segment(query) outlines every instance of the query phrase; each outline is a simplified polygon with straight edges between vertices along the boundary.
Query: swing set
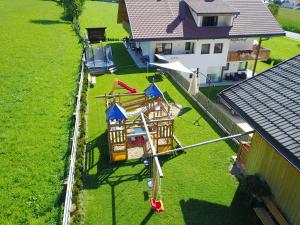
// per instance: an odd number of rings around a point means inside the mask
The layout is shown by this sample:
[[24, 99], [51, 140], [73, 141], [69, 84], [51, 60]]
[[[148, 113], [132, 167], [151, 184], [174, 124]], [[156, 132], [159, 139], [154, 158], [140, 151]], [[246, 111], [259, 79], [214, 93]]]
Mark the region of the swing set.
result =
[[[165, 208], [162, 199], [161, 186], [163, 175], [162, 169], [158, 157], [180, 151], [212, 143], [229, 139], [234, 139], [251, 133], [254, 131], [229, 136], [213, 140], [182, 147], [178, 140], [174, 135], [174, 118], [172, 118], [170, 111], [170, 106], [165, 99], [162, 93], [154, 82], [141, 93], [136, 93], [136, 90], [126, 85], [124, 89], [131, 93], [121, 94], [113, 94], [111, 91], [110, 95], [98, 96], [95, 98], [105, 98], [106, 112], [105, 110], [108, 129], [108, 143], [111, 161], [119, 161], [131, 159], [143, 158], [144, 165], [150, 169], [152, 177], [147, 180], [148, 188], [152, 190], [152, 195], [150, 199], [150, 205], [154, 211], [159, 213], [164, 212]], [[116, 84], [123, 86], [124, 83], [117, 80], [114, 83], [112, 92], [116, 89]], [[173, 149], [173, 141], [177, 142], [181, 148]]]

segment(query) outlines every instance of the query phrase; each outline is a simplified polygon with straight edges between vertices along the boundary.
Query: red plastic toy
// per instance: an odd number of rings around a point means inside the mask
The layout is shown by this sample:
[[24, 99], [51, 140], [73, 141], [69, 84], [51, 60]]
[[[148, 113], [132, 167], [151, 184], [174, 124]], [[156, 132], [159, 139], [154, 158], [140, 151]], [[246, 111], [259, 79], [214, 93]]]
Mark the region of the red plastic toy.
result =
[[150, 203], [153, 209], [157, 212], [159, 212], [159, 213], [164, 211], [164, 209], [163, 202], [160, 200], [156, 200], [153, 198], [151, 198], [150, 201]]

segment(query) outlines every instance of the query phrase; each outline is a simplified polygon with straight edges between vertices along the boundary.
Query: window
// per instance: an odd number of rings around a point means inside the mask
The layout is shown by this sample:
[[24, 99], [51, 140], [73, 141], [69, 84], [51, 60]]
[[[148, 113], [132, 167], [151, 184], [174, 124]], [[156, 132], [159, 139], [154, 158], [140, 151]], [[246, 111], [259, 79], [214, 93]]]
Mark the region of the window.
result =
[[202, 44], [201, 50], [201, 54], [209, 54], [210, 52], [210, 44]]
[[186, 42], [185, 45], [185, 49], [186, 53], [194, 53], [194, 43], [190, 42]]
[[243, 71], [247, 70], [247, 68], [248, 62], [240, 62], [239, 65], [238, 69], [239, 71]]
[[214, 52], [215, 54], [222, 53], [223, 45], [223, 43], [216, 43], [214, 46]]
[[216, 16], [204, 16], [202, 22], [202, 26], [204, 27], [208, 27], [217, 26], [218, 22], [218, 17]]
[[157, 43], [156, 46], [155, 53], [157, 54], [161, 53], [167, 55], [173, 54], [172, 53], [172, 43]]

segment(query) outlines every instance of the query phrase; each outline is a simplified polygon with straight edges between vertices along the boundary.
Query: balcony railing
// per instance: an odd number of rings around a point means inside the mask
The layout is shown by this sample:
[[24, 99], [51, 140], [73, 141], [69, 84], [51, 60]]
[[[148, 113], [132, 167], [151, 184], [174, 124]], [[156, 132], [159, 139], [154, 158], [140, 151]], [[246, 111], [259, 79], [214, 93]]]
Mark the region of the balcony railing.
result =
[[[228, 62], [233, 61], [248, 61], [255, 60], [257, 51], [257, 46], [254, 46], [252, 50], [243, 50], [231, 52], [229, 50], [228, 54], [227, 59]], [[268, 59], [270, 55], [270, 50], [265, 48], [261, 47], [258, 58], [259, 61], [264, 61]]]

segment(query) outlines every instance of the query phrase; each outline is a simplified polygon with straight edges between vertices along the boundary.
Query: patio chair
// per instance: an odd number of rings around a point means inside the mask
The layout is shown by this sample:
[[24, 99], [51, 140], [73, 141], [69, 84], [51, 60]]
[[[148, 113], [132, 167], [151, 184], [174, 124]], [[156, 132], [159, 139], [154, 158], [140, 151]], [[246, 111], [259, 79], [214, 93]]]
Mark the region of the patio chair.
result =
[[240, 75], [240, 79], [245, 80], [247, 78], [247, 74], [244, 72], [243, 71]]

